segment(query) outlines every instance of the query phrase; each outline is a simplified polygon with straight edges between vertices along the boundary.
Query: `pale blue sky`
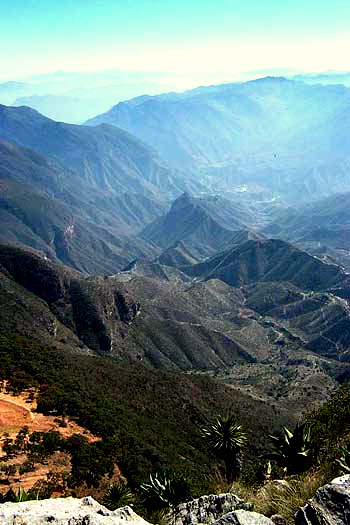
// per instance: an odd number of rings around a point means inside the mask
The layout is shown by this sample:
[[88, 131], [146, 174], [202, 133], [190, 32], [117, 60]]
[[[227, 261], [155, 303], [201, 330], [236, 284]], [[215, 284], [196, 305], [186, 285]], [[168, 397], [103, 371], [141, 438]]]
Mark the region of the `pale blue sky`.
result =
[[205, 71], [209, 72], [222, 71], [232, 72], [271, 67], [289, 67], [308, 70], [349, 69], [348, 59], [350, 48], [350, 0], [340, 0], [156, 0], [0, 0], [0, 79], [22, 78], [30, 74], [58, 70], [93, 70], [107, 68], [117, 68], [152, 71]]

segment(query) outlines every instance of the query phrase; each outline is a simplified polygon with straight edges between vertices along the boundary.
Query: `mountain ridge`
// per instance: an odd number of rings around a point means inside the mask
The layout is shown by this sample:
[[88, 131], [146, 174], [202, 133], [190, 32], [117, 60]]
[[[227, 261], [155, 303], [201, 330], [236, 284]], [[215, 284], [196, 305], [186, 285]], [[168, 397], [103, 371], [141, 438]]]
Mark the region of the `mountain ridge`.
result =
[[335, 264], [326, 263], [286, 242], [279, 239], [263, 239], [261, 240], [249, 240], [242, 244], [227, 250], [220, 254], [204, 262], [199, 263], [188, 269], [189, 274], [203, 279], [218, 278], [231, 285], [236, 286], [261, 281], [287, 281], [300, 287], [316, 291], [329, 289], [337, 286], [346, 285], [349, 279], [348, 274], [340, 267]]
[[[153, 151], [138, 139], [127, 132], [104, 124], [95, 128], [62, 123], [54, 121], [27, 107], [11, 107], [0, 105], [0, 139], [15, 142], [20, 146], [33, 149], [42, 155], [52, 157], [65, 165], [69, 169], [78, 171], [80, 177], [94, 189], [120, 192], [123, 188], [135, 192], [147, 193], [151, 195], [159, 193], [157, 186], [161, 180], [162, 192], [178, 192], [175, 185], [184, 183], [180, 175], [174, 171], [169, 170]], [[104, 154], [104, 164], [100, 163]]]

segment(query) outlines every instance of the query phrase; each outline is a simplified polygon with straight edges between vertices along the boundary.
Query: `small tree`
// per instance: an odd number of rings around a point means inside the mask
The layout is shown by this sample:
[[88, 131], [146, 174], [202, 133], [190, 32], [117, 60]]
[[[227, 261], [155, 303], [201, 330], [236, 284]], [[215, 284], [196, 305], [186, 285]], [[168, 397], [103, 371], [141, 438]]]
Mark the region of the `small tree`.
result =
[[242, 451], [247, 442], [247, 436], [241, 425], [237, 423], [234, 416], [221, 416], [217, 417], [214, 423], [202, 429], [202, 433], [208, 444], [211, 451], [224, 461], [227, 482], [230, 483], [237, 478], [240, 470], [241, 463]]
[[6, 460], [15, 456], [17, 456], [16, 455], [18, 451], [14, 443], [14, 440], [10, 438], [6, 438], [3, 444], [2, 449], [3, 451], [6, 455]]
[[28, 438], [28, 434], [29, 430], [28, 426], [25, 426], [20, 429], [15, 439], [14, 445], [18, 451], [22, 451], [25, 450]]

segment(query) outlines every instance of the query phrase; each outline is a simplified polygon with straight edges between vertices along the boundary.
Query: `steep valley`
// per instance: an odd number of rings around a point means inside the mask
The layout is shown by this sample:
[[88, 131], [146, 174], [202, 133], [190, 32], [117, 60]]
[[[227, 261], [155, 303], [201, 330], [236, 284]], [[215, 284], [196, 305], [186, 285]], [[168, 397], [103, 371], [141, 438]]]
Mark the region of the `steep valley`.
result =
[[100, 445], [83, 453], [111, 457], [134, 491], [156, 468], [167, 467], [208, 480], [222, 473], [202, 439], [201, 428], [220, 414], [234, 414], [247, 431], [250, 446], [243, 463], [244, 477], [262, 468], [263, 456], [272, 448], [268, 435], [301, 421], [350, 378], [349, 171], [347, 130], [349, 87], [307, 84], [300, 81], [269, 77], [251, 82], [205, 87], [186, 92], [142, 97], [120, 103], [108, 112], [81, 126], [54, 121], [27, 107], [0, 106], [0, 379], [13, 396], [32, 391], [38, 412], [51, 419], [64, 418], [97, 436]]

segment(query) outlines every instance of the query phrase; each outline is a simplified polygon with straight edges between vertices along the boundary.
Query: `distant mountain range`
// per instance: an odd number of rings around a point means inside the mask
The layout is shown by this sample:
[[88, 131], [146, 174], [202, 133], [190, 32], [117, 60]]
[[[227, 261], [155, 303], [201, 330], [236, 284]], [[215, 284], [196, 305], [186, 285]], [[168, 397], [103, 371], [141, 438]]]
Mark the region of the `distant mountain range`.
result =
[[[349, 265], [346, 249], [348, 242], [347, 197], [329, 197], [310, 206], [286, 206], [282, 198], [276, 196], [272, 187], [275, 172], [266, 170], [265, 187], [249, 186], [249, 181], [239, 178], [240, 185], [229, 188], [234, 176], [228, 167], [183, 171], [170, 167], [151, 148], [125, 131], [110, 125], [78, 126], [55, 122], [28, 108], [0, 106], [0, 163], [2, 220], [6, 226], [0, 234], [1, 240], [17, 241], [43, 251], [48, 255], [83, 271], [110, 274], [120, 270], [135, 259], [160, 257], [159, 261], [171, 266], [178, 265], [178, 256], [191, 264], [250, 239], [277, 237], [296, 243], [302, 248], [342, 264]], [[219, 99], [225, 102], [225, 108], [237, 89], [241, 90], [241, 98], [246, 99], [249, 92], [250, 104], [276, 106], [277, 100], [288, 99], [300, 112], [306, 103], [306, 94], [312, 102], [306, 113], [307, 118], [313, 113], [321, 95], [327, 95], [326, 113], [331, 116], [336, 104], [345, 110], [340, 124], [346, 122], [347, 89], [340, 86], [310, 86], [282, 79], [264, 79], [255, 82], [200, 88], [180, 95], [172, 94], [159, 97], [146, 97], [125, 103], [131, 112], [153, 101], [163, 106], [188, 104], [189, 111], [200, 112], [199, 103], [217, 105]], [[298, 171], [305, 154], [301, 148], [290, 172], [288, 163], [282, 169], [287, 171], [276, 178], [286, 200], [314, 198], [327, 191], [350, 188], [346, 150], [329, 161], [330, 171], [318, 159], [311, 171]], [[215, 133], [212, 141], [222, 147], [220, 134]], [[169, 209], [170, 202], [185, 191], [184, 195], [176, 200]], [[302, 193], [298, 180], [308, 190]], [[170, 124], [163, 120], [157, 128]], [[242, 113], [238, 104], [237, 115]], [[262, 164], [256, 164], [257, 172]]]
[[79, 98], [71, 95], [47, 94], [45, 95], [36, 95], [24, 96], [16, 98], [12, 105], [17, 106], [28, 106], [38, 111], [42, 114], [52, 119], [74, 124], [82, 124], [89, 116], [92, 117], [97, 113], [109, 108], [119, 97], [111, 97], [110, 103], [105, 99], [100, 101], [91, 98]]
[[296, 74], [291, 77], [296, 80], [300, 80], [307, 83], [314, 84], [321, 84], [325, 85], [334, 84], [339, 84], [347, 86], [350, 86], [350, 71], [327, 71], [320, 73], [312, 73]]
[[178, 74], [163, 72], [153, 72], [110, 70], [94, 72], [72, 72], [58, 71], [53, 73], [36, 75], [17, 81], [10, 81], [0, 84], [0, 104], [20, 106], [25, 105], [37, 110], [49, 118], [79, 125], [88, 119], [105, 112], [119, 102], [143, 95], [154, 95], [176, 91], [178, 92], [201, 85], [205, 87], [215, 83], [226, 82], [243, 82], [268, 76], [284, 76], [292, 80], [302, 81], [311, 84], [337, 84], [350, 85], [350, 72], [330, 71], [319, 73], [306, 73], [286, 68], [275, 68], [232, 74]]
[[175, 167], [184, 167], [193, 172], [213, 191], [225, 191], [231, 193], [242, 191], [279, 194], [290, 201], [326, 196], [330, 190], [334, 192], [348, 191], [350, 187], [348, 162], [349, 140], [350, 89], [340, 85], [312, 85], [283, 78], [268, 77], [250, 82], [203, 87], [179, 94], [174, 93], [150, 97], [142, 97], [119, 103], [106, 113], [88, 121], [88, 125], [112, 124], [128, 131], [155, 148], [168, 163]]
[[269, 237], [278, 237], [292, 242], [314, 254], [335, 261], [349, 269], [350, 265], [350, 193], [339, 193], [307, 205], [282, 210], [275, 215], [270, 224], [263, 229], [263, 233]]
[[[110, 70], [91, 72], [76, 72], [58, 71], [53, 73], [34, 75], [21, 81], [10, 81], [0, 84], [0, 104], [19, 106], [24, 105], [28, 106], [39, 111], [49, 118], [75, 124], [81, 124], [89, 118], [106, 111], [120, 101], [128, 99], [145, 94], [154, 95], [175, 90], [180, 91], [202, 84], [207, 84], [218, 80], [214, 75], [178, 74], [166, 72], [154, 72], [132, 71], [115, 69]], [[222, 77], [223, 81], [227, 79]]]

